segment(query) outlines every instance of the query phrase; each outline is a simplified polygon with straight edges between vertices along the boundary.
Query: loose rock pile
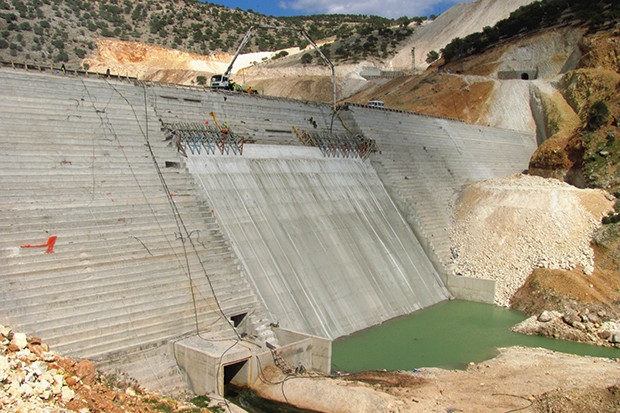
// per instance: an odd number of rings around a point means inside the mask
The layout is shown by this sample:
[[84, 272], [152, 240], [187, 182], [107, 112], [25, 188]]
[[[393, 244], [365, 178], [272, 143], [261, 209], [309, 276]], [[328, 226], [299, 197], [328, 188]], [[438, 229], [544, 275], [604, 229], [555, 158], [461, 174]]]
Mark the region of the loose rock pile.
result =
[[592, 274], [594, 255], [590, 245], [592, 235], [599, 226], [603, 215], [612, 208], [613, 203], [602, 191], [576, 188], [557, 180], [525, 175], [517, 175], [504, 178], [478, 182], [465, 189], [456, 210], [456, 223], [452, 238], [454, 273], [458, 275], [496, 280], [495, 304], [508, 307], [511, 297], [523, 284], [534, 268], [562, 269], [572, 270], [578, 266], [584, 267], [584, 274]]
[[[0, 325], [0, 411], [12, 413], [40, 412], [47, 413], [94, 412], [117, 413], [141, 413], [162, 411], [175, 412], [211, 412], [206, 408], [200, 408], [190, 403], [161, 397], [155, 393], [150, 393], [142, 389], [132, 379], [126, 380], [122, 376], [104, 377], [97, 372], [94, 365], [88, 360], [77, 361], [67, 357], [63, 357], [51, 351], [48, 346], [36, 337], [29, 337], [22, 333], [14, 332], [8, 327]], [[115, 386], [108, 384], [113, 378]]]
[[[22, 333], [13, 333], [11, 329], [0, 325], [0, 331], [2, 342], [0, 349], [0, 394], [0, 410], [7, 411], [18, 411], [67, 412], [68, 410], [52, 405], [55, 401], [69, 402], [75, 397], [75, 393], [67, 384], [67, 380], [61, 368], [54, 364], [57, 357], [48, 347], [38, 339], [32, 337], [28, 338]], [[76, 376], [73, 380], [80, 380]]]
[[573, 311], [562, 313], [555, 311], [544, 311], [537, 316], [532, 316], [513, 327], [513, 331], [524, 334], [545, 336], [559, 339], [582, 342], [608, 347], [615, 347], [620, 348], [620, 320], [614, 320], [609, 318], [603, 311], [591, 312], [587, 308], [579, 312]]

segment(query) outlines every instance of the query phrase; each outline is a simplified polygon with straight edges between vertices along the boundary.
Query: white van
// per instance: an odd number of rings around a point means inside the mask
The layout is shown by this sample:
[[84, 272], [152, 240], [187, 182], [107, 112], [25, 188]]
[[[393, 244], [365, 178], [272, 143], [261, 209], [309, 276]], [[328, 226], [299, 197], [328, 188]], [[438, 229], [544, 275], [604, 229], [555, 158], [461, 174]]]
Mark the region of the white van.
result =
[[384, 108], [384, 102], [379, 100], [373, 99], [368, 101], [368, 106], [378, 108]]

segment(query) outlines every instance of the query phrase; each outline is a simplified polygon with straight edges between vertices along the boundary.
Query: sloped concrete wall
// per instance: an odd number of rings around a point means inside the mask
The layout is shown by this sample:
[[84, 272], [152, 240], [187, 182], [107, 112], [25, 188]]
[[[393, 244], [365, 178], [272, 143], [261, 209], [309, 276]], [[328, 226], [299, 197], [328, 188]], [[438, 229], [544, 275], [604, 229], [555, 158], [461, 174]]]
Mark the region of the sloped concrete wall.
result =
[[362, 160], [324, 158], [318, 148], [247, 145], [243, 156], [190, 156], [187, 164], [214, 210], [215, 218], [227, 234], [245, 269], [273, 317], [283, 327], [322, 337], [337, 338], [447, 299], [449, 294], [409, 226], [389, 196], [370, 163]]
[[[11, 315], [13, 324], [84, 356], [119, 354], [185, 334], [194, 327], [193, 306], [184, 268], [176, 268], [177, 255], [183, 258], [177, 224], [169, 207], [168, 191], [181, 209], [184, 221], [199, 245], [200, 257], [191, 261], [192, 272], [209, 274], [227, 317], [255, 311], [288, 329], [330, 340], [437, 303], [451, 296], [439, 277], [449, 263], [450, 204], [462, 185], [472, 181], [510, 174], [524, 169], [536, 143], [531, 137], [462, 123], [408, 114], [357, 108], [346, 124], [377, 141], [379, 150], [370, 160], [325, 158], [317, 148], [303, 147], [291, 131], [293, 125], [315, 130], [307, 119], [314, 118], [322, 131], [333, 121], [328, 106], [246, 96], [111, 83], [98, 80], [12, 72], [2, 74], [0, 91], [5, 98], [2, 133], [5, 162], [0, 175], [5, 193], [2, 240], [5, 296], [0, 317]], [[164, 191], [143, 137], [146, 130], [157, 162], [180, 161], [176, 152], [159, 131], [159, 122], [206, 122], [210, 110], [257, 143], [247, 144], [243, 156], [193, 155], [186, 162], [194, 180], [181, 168], [163, 168], [167, 186]], [[200, 310], [210, 331], [233, 336], [208, 300], [210, 295], [206, 279], [201, 279]], [[53, 256], [20, 249], [21, 257], [9, 252], [46, 234], [46, 228], [60, 234]], [[131, 366], [132, 375], [142, 378], [152, 374], [151, 365], [163, 365], [159, 352], [140, 366]], [[69, 321], [58, 304], [69, 291], [63, 283], [71, 282], [71, 295], [81, 306], [68, 301], [73, 318]], [[84, 258], [97, 259], [96, 271], [86, 279], [73, 269], [84, 266]], [[136, 327], [137, 319], [127, 309], [130, 282], [135, 314], [145, 314], [142, 331]], [[95, 278], [107, 283], [105, 300]], [[27, 278], [33, 290], [28, 292], [18, 284]], [[63, 187], [47, 188], [54, 176]], [[92, 312], [107, 315], [92, 324]], [[479, 287], [466, 285], [462, 288], [476, 294]], [[161, 291], [161, 300], [153, 300], [153, 290]], [[76, 197], [73, 205], [67, 202], [67, 192]], [[97, 297], [97, 305], [86, 301], [89, 296]], [[15, 200], [33, 206], [25, 210]], [[213, 236], [213, 243], [206, 244], [207, 233]], [[47, 274], [51, 264], [60, 269]], [[59, 313], [51, 323], [51, 310]], [[44, 312], [46, 319], [37, 318], [37, 312]], [[81, 344], [76, 344], [78, 326]], [[75, 334], [66, 335], [68, 325]], [[40, 208], [48, 202], [54, 208]]]
[[370, 158], [392, 198], [402, 211], [406, 219], [418, 236], [427, 254], [455, 297], [493, 303], [494, 285], [492, 281], [461, 280], [452, 277], [451, 262], [453, 252], [450, 240], [453, 216], [452, 205], [456, 202], [461, 189], [469, 183], [519, 173], [527, 169], [530, 157], [537, 147], [535, 135], [517, 131], [468, 124], [459, 121], [395, 111], [373, 109], [362, 107], [353, 107], [343, 113], [349, 123], [354, 123], [368, 138], [376, 140], [377, 150]]

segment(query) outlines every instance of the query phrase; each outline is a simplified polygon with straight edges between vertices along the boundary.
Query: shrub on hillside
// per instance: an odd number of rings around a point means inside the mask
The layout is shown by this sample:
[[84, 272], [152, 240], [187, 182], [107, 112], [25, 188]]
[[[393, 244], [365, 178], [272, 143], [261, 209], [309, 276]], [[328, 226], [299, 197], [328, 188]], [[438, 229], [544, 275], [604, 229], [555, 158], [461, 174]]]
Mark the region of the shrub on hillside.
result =
[[312, 63], [313, 57], [310, 53], [304, 53], [301, 58], [301, 63], [304, 64], [308, 64]]
[[605, 102], [599, 100], [594, 103], [590, 109], [588, 116], [588, 122], [587, 120], [588, 129], [593, 130], [598, 129], [607, 123], [611, 113]]

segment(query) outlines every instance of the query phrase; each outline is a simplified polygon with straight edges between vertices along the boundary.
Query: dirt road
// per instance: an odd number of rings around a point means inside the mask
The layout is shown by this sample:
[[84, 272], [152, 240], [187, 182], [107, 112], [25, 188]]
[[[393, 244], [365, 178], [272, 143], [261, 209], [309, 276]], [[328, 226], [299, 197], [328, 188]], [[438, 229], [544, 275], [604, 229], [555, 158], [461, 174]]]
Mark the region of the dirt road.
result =
[[297, 405], [304, 408], [333, 413], [396, 412], [462, 412], [493, 413], [518, 411], [527, 412], [589, 412], [608, 413], [620, 411], [620, 362], [615, 360], [585, 357], [552, 352], [548, 350], [516, 347], [499, 350], [498, 357], [479, 364], [471, 364], [466, 371], [426, 368], [413, 372], [366, 372], [336, 379], [328, 378], [287, 378], [276, 369], [270, 369], [264, 374], [270, 383], [263, 382], [256, 388], [263, 396]]

